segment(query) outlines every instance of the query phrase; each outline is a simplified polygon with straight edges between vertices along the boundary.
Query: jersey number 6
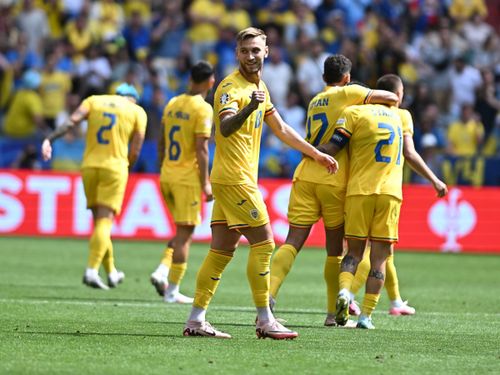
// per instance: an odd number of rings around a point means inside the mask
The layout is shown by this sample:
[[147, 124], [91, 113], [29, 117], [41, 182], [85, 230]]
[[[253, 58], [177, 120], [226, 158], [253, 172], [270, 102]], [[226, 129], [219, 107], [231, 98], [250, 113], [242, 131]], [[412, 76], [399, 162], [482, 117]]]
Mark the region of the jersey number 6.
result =
[[180, 158], [181, 148], [179, 142], [174, 140], [175, 133], [179, 131], [181, 129], [179, 125], [175, 125], [170, 129], [169, 136], [169, 141], [170, 143], [168, 149], [169, 160], [176, 161]]

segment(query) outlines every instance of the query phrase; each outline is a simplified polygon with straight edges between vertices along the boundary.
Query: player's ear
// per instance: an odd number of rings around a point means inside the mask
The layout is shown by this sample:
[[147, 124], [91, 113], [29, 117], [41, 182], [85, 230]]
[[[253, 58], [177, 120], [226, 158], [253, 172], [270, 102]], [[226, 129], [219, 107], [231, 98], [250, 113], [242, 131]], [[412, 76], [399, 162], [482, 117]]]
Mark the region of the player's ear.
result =
[[264, 58], [267, 58], [269, 54], [269, 48], [267, 45], [265, 48], [265, 53]]

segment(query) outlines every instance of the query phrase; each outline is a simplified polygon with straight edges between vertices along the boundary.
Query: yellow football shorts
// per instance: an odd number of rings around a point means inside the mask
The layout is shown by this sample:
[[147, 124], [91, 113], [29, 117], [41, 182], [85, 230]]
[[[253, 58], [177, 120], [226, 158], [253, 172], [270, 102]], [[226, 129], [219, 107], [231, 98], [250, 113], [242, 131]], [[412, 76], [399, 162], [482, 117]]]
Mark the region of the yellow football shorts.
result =
[[384, 241], [394, 243], [398, 241], [398, 225], [401, 205], [402, 201], [390, 195], [380, 194], [382, 195], [374, 194], [370, 195], [355, 195], [346, 197], [345, 212], [345, 237], [357, 239], [370, 239], [374, 241]]
[[322, 217], [325, 227], [329, 229], [334, 229], [343, 225], [344, 219], [345, 188], [340, 188], [335, 186], [304, 181], [297, 180], [293, 182], [291, 191], [288, 209], [288, 219], [291, 226], [302, 227], [310, 227]]
[[213, 183], [212, 188], [215, 202], [214, 202], [211, 225], [223, 224], [227, 225], [230, 229], [235, 229], [247, 227], [258, 227], [269, 223], [269, 218], [266, 205], [257, 186], [247, 184], [243, 185], [226, 185]]
[[120, 213], [123, 201], [128, 177], [128, 173], [126, 170], [122, 171], [118, 171], [109, 169], [101, 168], [86, 167], [81, 170], [81, 174], [85, 193], [87, 201], [87, 208], [92, 208], [99, 205], [108, 207], [112, 209], [117, 216]]
[[201, 222], [201, 186], [196, 186], [182, 185], [160, 180], [160, 186], [163, 197], [175, 223], [181, 225], [199, 225]]

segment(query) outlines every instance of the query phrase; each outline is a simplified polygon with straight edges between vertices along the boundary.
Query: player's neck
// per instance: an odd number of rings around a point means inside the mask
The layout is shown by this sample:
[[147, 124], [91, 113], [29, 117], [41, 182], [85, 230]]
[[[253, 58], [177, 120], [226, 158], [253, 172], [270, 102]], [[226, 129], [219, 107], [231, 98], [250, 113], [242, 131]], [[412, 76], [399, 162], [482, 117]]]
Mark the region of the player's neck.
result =
[[208, 89], [201, 85], [196, 85], [194, 84], [188, 89], [187, 94], [193, 96], [197, 95], [201, 95], [204, 99], [206, 97], [208, 93]]
[[261, 78], [261, 70], [258, 71], [258, 72], [251, 74], [249, 74], [245, 72], [240, 68], [239, 71], [242, 76], [249, 82], [256, 84], [258, 86], [260, 82]]
[[191, 96], [200, 95], [203, 97], [206, 97], [207, 93], [207, 91], [193, 90], [188, 90], [187, 94]]

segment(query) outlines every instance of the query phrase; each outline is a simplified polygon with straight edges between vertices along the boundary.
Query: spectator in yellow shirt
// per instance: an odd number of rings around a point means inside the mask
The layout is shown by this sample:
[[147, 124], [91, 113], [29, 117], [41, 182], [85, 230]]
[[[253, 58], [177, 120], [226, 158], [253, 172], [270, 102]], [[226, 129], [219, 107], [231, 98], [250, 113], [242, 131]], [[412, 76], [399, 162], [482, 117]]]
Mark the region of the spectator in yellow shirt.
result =
[[43, 113], [46, 125], [54, 130], [56, 126], [56, 122], [58, 115], [64, 111], [66, 107], [66, 99], [71, 89], [71, 78], [69, 74], [63, 71], [57, 70], [56, 66], [58, 59], [58, 52], [49, 52], [47, 55], [45, 68], [41, 76], [40, 92], [43, 105]]
[[473, 106], [469, 104], [463, 104], [461, 110], [461, 115], [459, 119], [449, 125], [448, 132], [448, 154], [455, 156], [460, 156], [469, 157], [477, 155], [479, 152], [484, 139], [484, 127], [473, 110]]
[[476, 13], [484, 17], [489, 13], [484, 0], [452, 0], [449, 10], [450, 16], [456, 21], [460, 23], [465, 21], [471, 18]]
[[37, 129], [44, 127], [43, 114], [43, 107], [41, 97], [37, 91], [40, 85], [41, 79], [40, 74], [34, 70], [30, 70], [23, 74], [21, 87], [14, 96], [6, 116], [3, 131], [6, 136], [17, 139], [27, 139], [36, 136]]
[[188, 36], [192, 44], [192, 61], [197, 61], [206, 59], [208, 54], [212, 52], [218, 39], [218, 32], [219, 26], [223, 20], [226, 10], [223, 0], [194, 0], [189, 9], [189, 16], [192, 26], [188, 34]]

